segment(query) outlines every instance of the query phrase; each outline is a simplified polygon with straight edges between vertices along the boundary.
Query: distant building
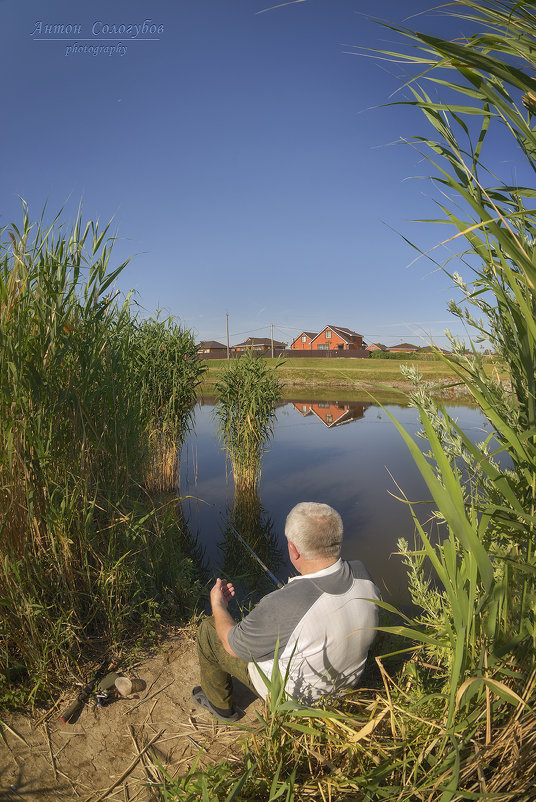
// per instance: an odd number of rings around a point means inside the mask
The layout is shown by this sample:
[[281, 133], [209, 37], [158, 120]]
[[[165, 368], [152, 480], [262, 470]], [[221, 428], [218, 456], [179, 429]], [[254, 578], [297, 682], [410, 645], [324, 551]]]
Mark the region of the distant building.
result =
[[429, 354], [434, 354], [438, 353], [443, 354], [447, 354], [450, 352], [438, 346], [433, 346], [429, 345], [418, 350], [420, 353]]
[[311, 340], [311, 350], [361, 350], [363, 347], [363, 336], [349, 329], [344, 327], [328, 325], [318, 334]]
[[381, 350], [382, 351], [388, 351], [389, 349], [384, 345], [380, 343], [371, 343], [370, 345], [366, 346], [366, 350], [371, 351], [369, 352]]
[[414, 353], [420, 351], [420, 347], [414, 345], [409, 343], [401, 343], [401, 344], [394, 346], [389, 347], [388, 350], [391, 352], [410, 353]]
[[271, 353], [272, 341], [274, 350], [284, 350], [286, 347], [286, 343], [281, 342], [274, 340], [273, 341], [269, 338], [250, 338], [245, 341], [232, 346], [231, 350], [235, 353], [242, 353], [250, 350], [261, 353]]
[[311, 343], [313, 339], [317, 336], [316, 332], [303, 331], [296, 339], [292, 342], [291, 347], [292, 350], [311, 350]]
[[227, 350], [227, 346], [223, 344], [216, 341], [202, 341], [198, 346], [198, 354], [210, 354], [217, 353], [222, 355], [226, 354]]

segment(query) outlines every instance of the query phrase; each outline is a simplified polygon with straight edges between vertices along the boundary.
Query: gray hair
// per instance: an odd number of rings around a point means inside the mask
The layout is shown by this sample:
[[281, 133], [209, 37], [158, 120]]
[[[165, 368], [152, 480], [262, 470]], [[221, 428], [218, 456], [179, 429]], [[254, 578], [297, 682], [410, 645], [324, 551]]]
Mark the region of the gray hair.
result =
[[341, 517], [338, 512], [327, 504], [314, 502], [301, 502], [290, 511], [287, 517], [285, 527], [285, 535], [288, 541], [293, 542], [301, 555], [307, 559], [322, 557], [331, 557], [338, 558], [340, 554], [343, 532], [343, 526]]

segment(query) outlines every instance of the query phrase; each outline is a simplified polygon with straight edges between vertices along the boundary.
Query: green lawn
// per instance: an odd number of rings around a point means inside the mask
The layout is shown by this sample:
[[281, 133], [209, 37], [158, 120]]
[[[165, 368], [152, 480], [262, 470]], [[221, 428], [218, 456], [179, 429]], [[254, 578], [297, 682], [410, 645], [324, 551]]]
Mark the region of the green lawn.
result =
[[[295, 385], [318, 384], [348, 386], [359, 384], [400, 382], [404, 380], [400, 372], [401, 362], [396, 360], [316, 358], [309, 359], [299, 358], [286, 358], [278, 369], [278, 374], [283, 382]], [[410, 364], [415, 364], [426, 380], [436, 380], [452, 378], [454, 374], [442, 360], [418, 361], [407, 360]], [[207, 361], [208, 370], [203, 381], [210, 383], [216, 382], [227, 363], [227, 359]], [[275, 364], [277, 360], [267, 359], [268, 364]]]
[[[356, 399], [356, 395], [362, 394], [363, 399], [369, 399], [371, 393], [378, 401], [403, 400], [403, 393], [409, 393], [412, 388], [400, 371], [401, 364], [412, 364], [419, 370], [425, 382], [435, 385], [445, 399], [464, 398], [468, 401], [467, 393], [447, 363], [441, 360], [400, 360], [315, 358], [286, 358], [280, 365], [278, 373], [284, 385], [283, 394], [285, 398], [312, 398], [311, 389], [321, 389], [323, 398]], [[215, 384], [228, 363], [226, 359], [207, 361], [208, 368], [199, 394], [213, 396]], [[275, 364], [278, 360], [267, 359], [268, 364]], [[489, 373], [496, 369], [490, 362]], [[500, 374], [499, 379], [504, 380], [505, 376]]]

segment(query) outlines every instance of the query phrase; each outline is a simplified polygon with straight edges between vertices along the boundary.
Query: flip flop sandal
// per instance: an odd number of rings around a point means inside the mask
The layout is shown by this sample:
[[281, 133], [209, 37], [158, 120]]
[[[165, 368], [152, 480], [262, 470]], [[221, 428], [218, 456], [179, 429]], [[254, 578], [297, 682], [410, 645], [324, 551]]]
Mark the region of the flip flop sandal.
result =
[[217, 719], [222, 722], [228, 723], [237, 721], [238, 719], [242, 718], [243, 714], [241, 711], [235, 710], [227, 716], [220, 713], [210, 702], [206, 696], [201, 686], [195, 686], [192, 691], [192, 700], [197, 706], [206, 710], [212, 714]]

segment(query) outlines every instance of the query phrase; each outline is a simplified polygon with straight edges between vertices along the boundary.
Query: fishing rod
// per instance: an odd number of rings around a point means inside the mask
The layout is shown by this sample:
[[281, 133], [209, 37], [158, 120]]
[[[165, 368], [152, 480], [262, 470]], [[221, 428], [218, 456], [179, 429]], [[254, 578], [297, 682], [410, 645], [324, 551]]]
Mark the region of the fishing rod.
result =
[[284, 584], [272, 573], [238, 532], [232, 524], [228, 523], [229, 528], [233, 531], [243, 545], [262, 568], [270, 579], [272, 580], [279, 589], [284, 587]]
[[78, 695], [75, 701], [61, 714], [60, 719], [63, 723], [74, 723], [86, 703], [91, 698], [98, 683], [102, 679], [117, 665], [117, 661], [110, 658], [107, 656], [94, 676]]
[[196, 500], [214, 508], [224, 521], [225, 525], [230, 528], [250, 554], [257, 562], [276, 586], [279, 589], [283, 588], [284, 584], [268, 568], [239, 533], [236, 529], [225, 517], [221, 509], [215, 504], [204, 499], [192, 495], [188, 495], [181, 498]]

